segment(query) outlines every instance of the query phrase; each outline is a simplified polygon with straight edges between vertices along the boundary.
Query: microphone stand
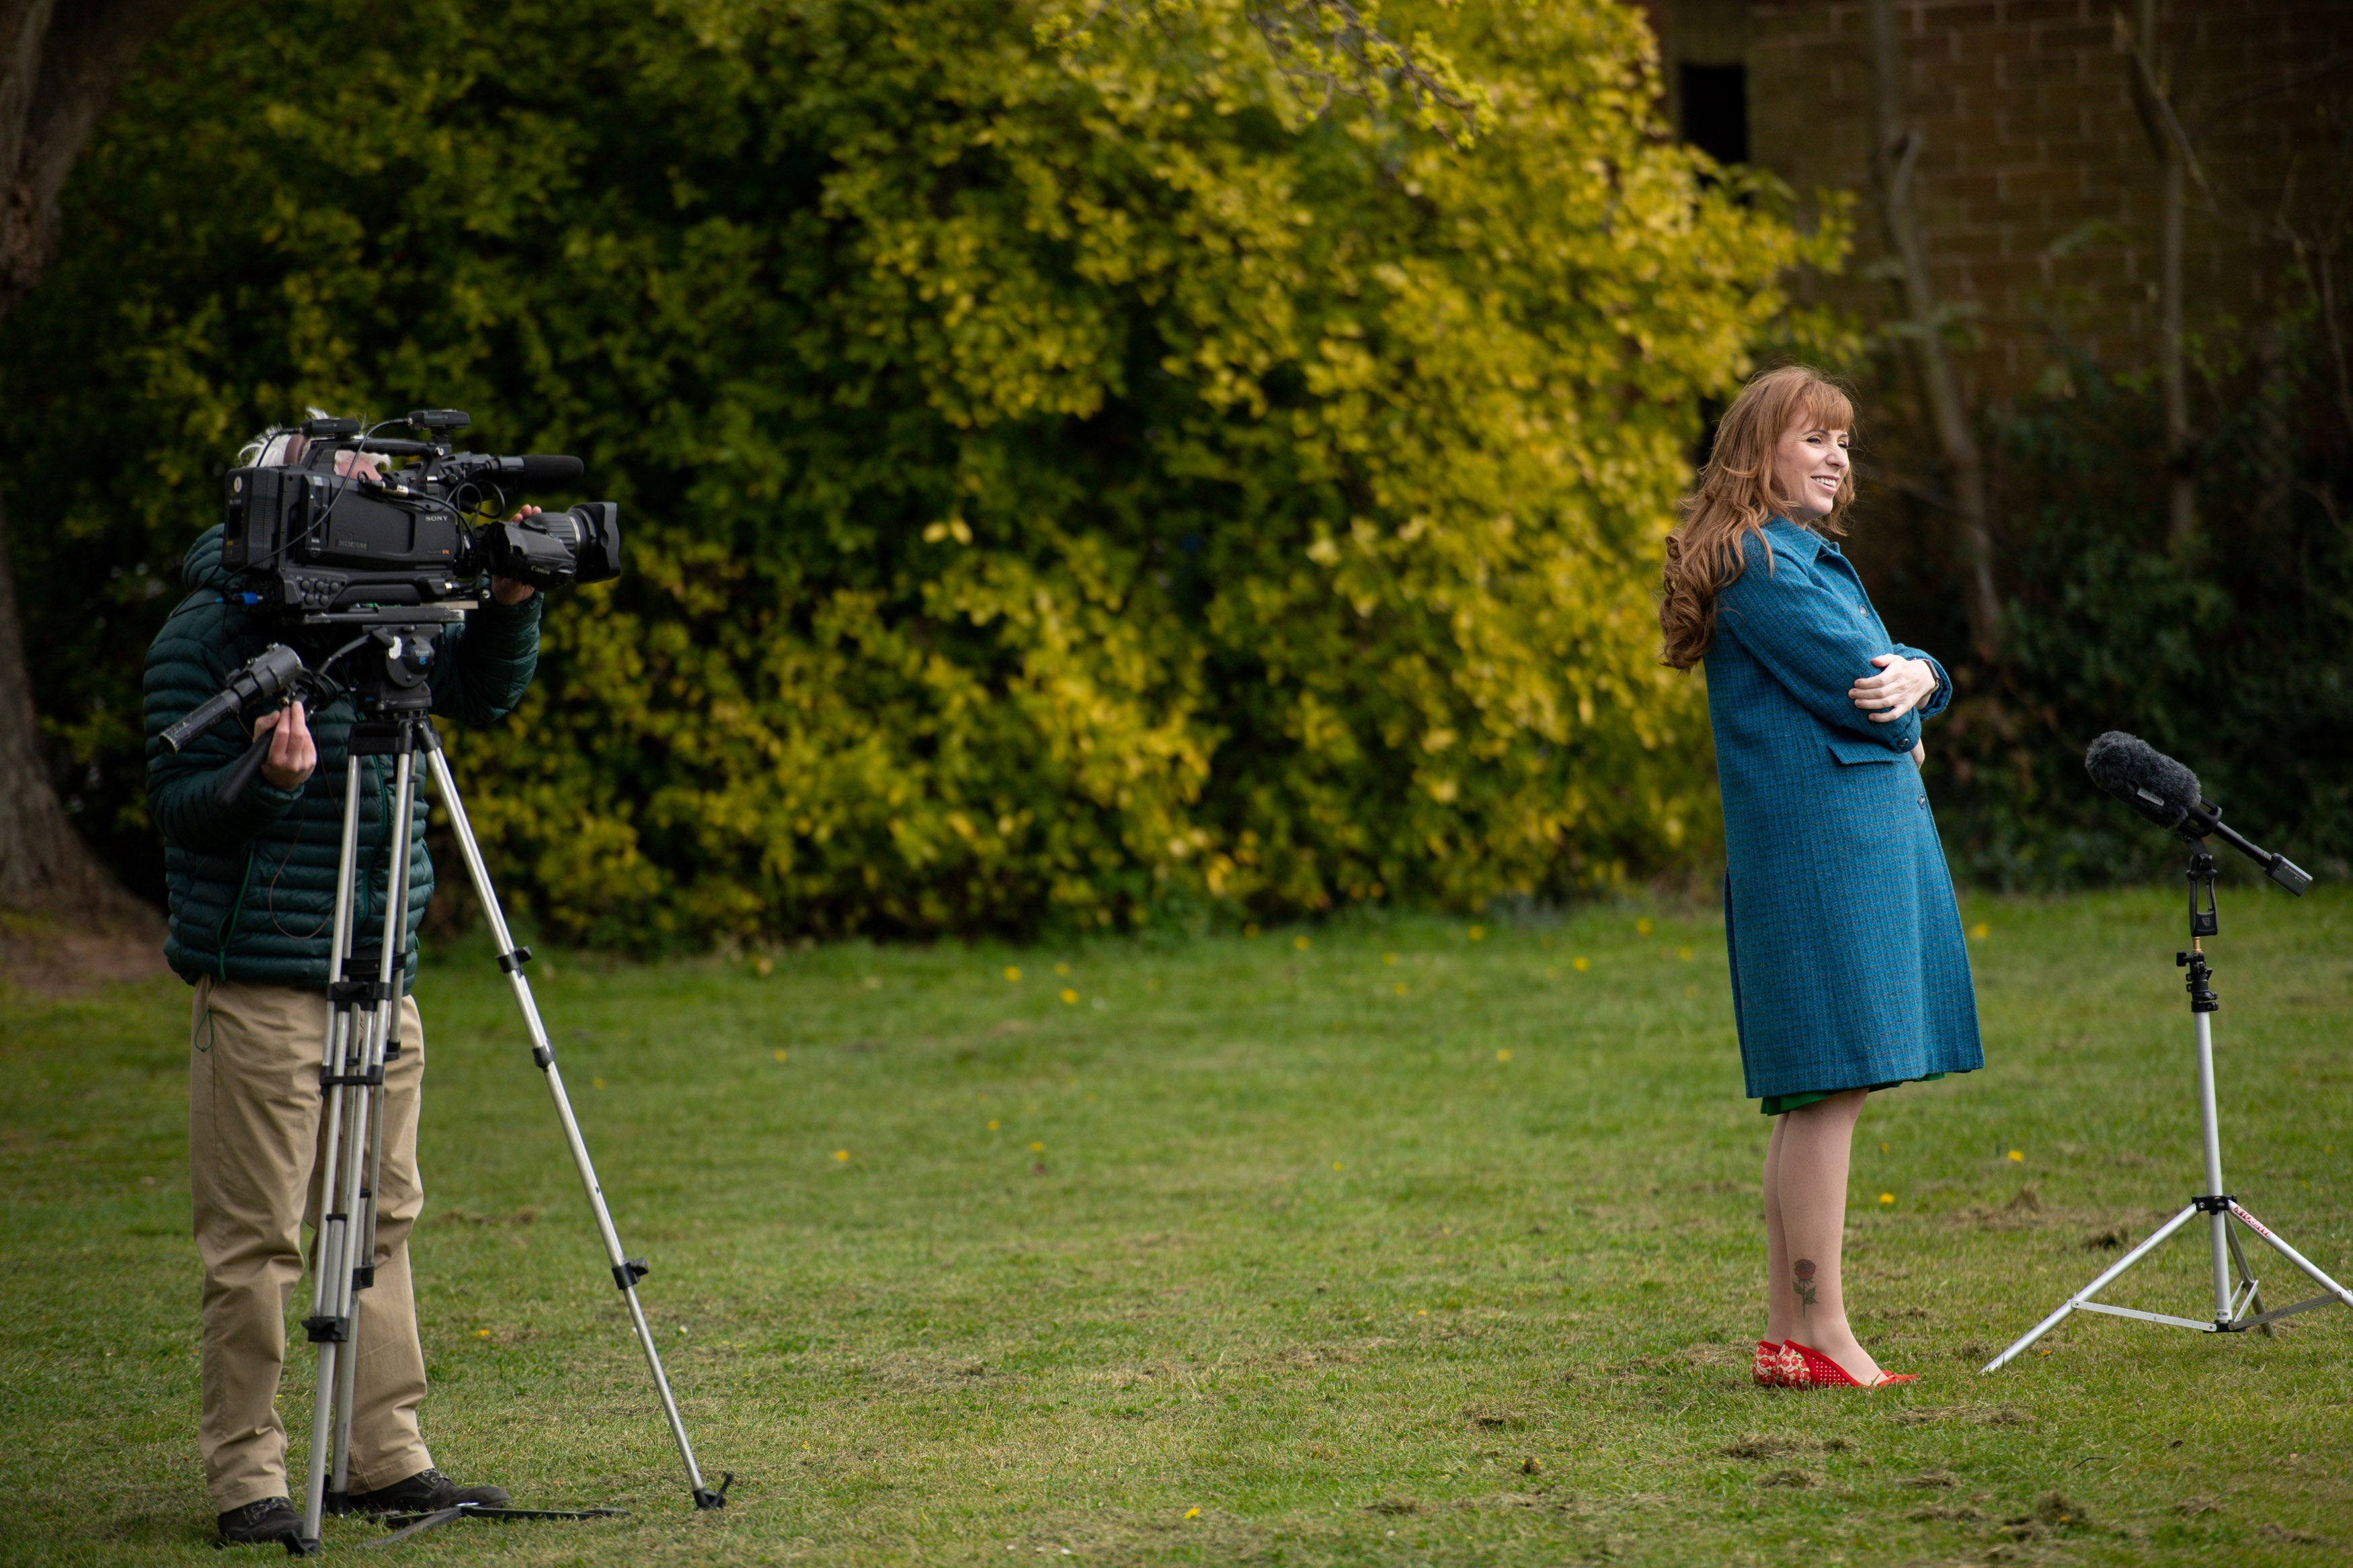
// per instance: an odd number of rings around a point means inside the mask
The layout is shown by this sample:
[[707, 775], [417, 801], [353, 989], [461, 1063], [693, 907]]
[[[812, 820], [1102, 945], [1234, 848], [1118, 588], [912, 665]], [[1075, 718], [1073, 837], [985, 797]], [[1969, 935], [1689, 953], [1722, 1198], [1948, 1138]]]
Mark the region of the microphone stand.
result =
[[[2177, 953], [2177, 965], [2184, 968], [2194, 1026], [2195, 1058], [2202, 1125], [2205, 1192], [2192, 1197], [2187, 1206], [1981, 1369], [1984, 1374], [1999, 1370], [2078, 1310], [2214, 1333], [2243, 1332], [2299, 1313], [2337, 1301], [2353, 1310], [2353, 1291], [2340, 1285], [2248, 1212], [2223, 1186], [2210, 1018], [2220, 1005], [2201, 942], [2220, 931], [2214, 891], [2216, 863], [2205, 847], [2204, 832], [2215, 832], [2260, 864], [2273, 879], [2300, 895], [2311, 879], [2282, 856], [2266, 852], [2220, 824], [2218, 812], [2200, 802], [2201, 809], [2185, 819], [2184, 833], [2198, 831], [2189, 862], [2190, 948]], [[2213, 1303], [2211, 1321], [2147, 1311], [2095, 1300], [2097, 1294], [2201, 1214], [2209, 1222]], [[2261, 1238], [2327, 1292], [2293, 1305], [2267, 1310], [2232, 1224], [2234, 1220]]]

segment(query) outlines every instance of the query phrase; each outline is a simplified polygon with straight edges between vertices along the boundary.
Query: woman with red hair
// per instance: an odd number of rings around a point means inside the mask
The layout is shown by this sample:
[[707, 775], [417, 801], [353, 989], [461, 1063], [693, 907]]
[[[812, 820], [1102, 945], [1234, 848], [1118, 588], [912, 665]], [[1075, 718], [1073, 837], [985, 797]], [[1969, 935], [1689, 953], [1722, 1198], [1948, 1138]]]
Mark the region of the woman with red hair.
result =
[[1851, 399], [1819, 372], [1789, 365], [1755, 376], [1727, 411], [1667, 549], [1662, 617], [1665, 663], [1683, 669], [1704, 659], [1726, 835], [1725, 927], [1746, 1092], [1774, 1121], [1764, 1165], [1768, 1311], [1755, 1365], [1760, 1384], [1871, 1387], [1911, 1379], [1882, 1371], [1849, 1328], [1839, 1268], [1852, 1132], [1868, 1093], [1983, 1065], [1970, 975], [1953, 886], [1919, 774], [1921, 722], [1947, 705], [1951, 682], [1934, 658], [1889, 639], [1853, 568], [1832, 541], [1852, 496]]

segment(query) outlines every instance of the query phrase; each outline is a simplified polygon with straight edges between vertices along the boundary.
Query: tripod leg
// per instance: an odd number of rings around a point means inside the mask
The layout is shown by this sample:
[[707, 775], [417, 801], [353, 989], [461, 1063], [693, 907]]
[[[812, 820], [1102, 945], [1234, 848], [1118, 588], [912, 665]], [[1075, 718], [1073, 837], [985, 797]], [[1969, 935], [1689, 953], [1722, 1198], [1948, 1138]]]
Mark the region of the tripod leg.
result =
[[325, 1511], [339, 1515], [348, 1513], [351, 1426], [354, 1408], [363, 1294], [373, 1283], [375, 1173], [380, 1170], [384, 1095], [382, 1037], [397, 1008], [383, 1007], [368, 1016], [367, 1048], [358, 1059], [359, 1075], [374, 1081], [353, 1087], [354, 1131], [347, 1142], [350, 1175], [358, 1184], [348, 1229], [349, 1286], [343, 1326], [348, 1349], [340, 1359], [332, 1455], [331, 1482], [325, 1495]]
[[[339, 1356], [331, 1453], [330, 1479], [322, 1499], [323, 1511], [339, 1516], [349, 1512], [349, 1439], [357, 1362], [359, 1297], [346, 1283], [339, 1321], [345, 1349]], [[369, 1095], [364, 1089], [350, 1095], [352, 1127], [344, 1141], [346, 1167], [358, 1192], [346, 1211], [346, 1280], [365, 1267], [360, 1239], [366, 1228], [361, 1212], [368, 1196], [362, 1180], [372, 1118]], [[372, 1042], [379, 1023], [371, 1016], [364, 1036]], [[371, 1048], [359, 1054], [362, 1073], [372, 1052]]]
[[[2201, 1115], [2202, 1147], [2208, 1195], [2223, 1194], [2211, 1038], [2211, 1012], [2194, 1012], [2196, 1068]], [[2230, 1321], [2232, 1292], [2228, 1214], [2218, 1208], [2210, 1213], [2210, 1260], [2215, 1304], [2214, 1320], [2219, 1328]]]
[[2231, 1212], [2296, 1268], [2348, 1308], [2353, 1308], [2353, 1290], [2337, 1282], [2233, 1201], [2231, 1205]]
[[[2244, 1281], [2248, 1291], [2248, 1301], [2241, 1316], [2251, 1315], [2260, 1317], [2264, 1311], [2259, 1283], [2249, 1266], [2235, 1230], [2228, 1233], [2229, 1249], [2239, 1278]], [[2258, 1325], [2264, 1337], [2274, 1337], [2271, 1325], [2267, 1322]]]
[[716, 1491], [705, 1484], [636, 1290], [636, 1281], [647, 1272], [643, 1261], [626, 1258], [559, 1073], [550, 1044], [522, 968], [528, 952], [515, 948], [446, 759], [429, 731], [422, 742], [437, 795], [447, 811], [476, 893], [498, 944], [500, 967], [508, 976], [533, 1045], [533, 1058], [542, 1073], [603, 1242], [615, 1282], [625, 1299], [631, 1322], [690, 1481], [692, 1499], [700, 1510], [724, 1507], [727, 1479]]
[[338, 1345], [332, 1332], [332, 1287], [341, 1269], [340, 1232], [324, 1211], [334, 1194], [343, 1111], [342, 1079], [352, 1037], [358, 1024], [345, 968], [351, 954], [355, 873], [360, 762], [348, 757], [329, 968], [329, 1010], [321, 1063], [322, 1110], [327, 1143], [317, 1176], [322, 1199], [320, 1226], [314, 1238], [312, 1312], [304, 1323], [317, 1347], [317, 1376], [300, 1540], [307, 1550], [314, 1550], [321, 1536], [332, 1429], [332, 1401], [338, 1383]]
[[368, 1184], [371, 1164], [380, 1163], [380, 1127], [374, 1112], [382, 1107], [385, 1047], [396, 1016], [406, 959], [406, 870], [412, 838], [415, 780], [413, 754], [405, 738], [395, 754], [395, 791], [388, 835], [387, 888], [372, 1004], [351, 1088], [352, 1124], [343, 1170], [346, 1255], [337, 1313], [345, 1344], [334, 1430], [332, 1487], [326, 1497], [334, 1512], [348, 1511], [349, 1453], [356, 1381], [360, 1292], [373, 1283], [373, 1190]]
[[2125, 1256], [1980, 1370], [1989, 1374], [2008, 1363], [2115, 1279], [2176, 1233], [2200, 1211], [2195, 1204], [2187, 1206]]
[[350, 1349], [342, 1359], [329, 1505], [337, 1514], [349, 1511], [351, 1430], [355, 1408], [359, 1336], [364, 1292], [374, 1286], [376, 1209], [383, 1159], [383, 1115], [385, 1100], [385, 1070], [399, 1026], [401, 982], [406, 971], [415, 777], [412, 753], [405, 748], [396, 752], [395, 797], [383, 939], [379, 948], [379, 969], [362, 1070], [365, 1082], [356, 1086], [354, 1121], [365, 1132], [350, 1140], [350, 1178], [353, 1185], [345, 1330]]

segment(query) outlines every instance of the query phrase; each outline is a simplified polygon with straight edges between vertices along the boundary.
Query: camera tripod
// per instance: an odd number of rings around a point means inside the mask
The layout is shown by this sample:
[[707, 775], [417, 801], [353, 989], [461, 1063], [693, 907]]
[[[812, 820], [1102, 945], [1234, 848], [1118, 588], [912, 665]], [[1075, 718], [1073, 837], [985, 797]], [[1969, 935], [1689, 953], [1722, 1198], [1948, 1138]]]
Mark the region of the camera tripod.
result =
[[[523, 969], [531, 952], [513, 942], [429, 714], [432, 637], [456, 617], [411, 610], [396, 622], [380, 613], [313, 617], [363, 625], [365, 634], [342, 651], [353, 658], [347, 682], [359, 708], [348, 747], [332, 933], [328, 1017], [321, 1060], [323, 1128], [311, 1311], [302, 1324], [318, 1351], [318, 1372], [300, 1541], [289, 1546], [303, 1556], [318, 1551], [323, 1514], [349, 1512], [350, 1444], [362, 1301], [374, 1281], [377, 1189], [381, 1174], [385, 1064], [398, 1059], [417, 758], [421, 757], [459, 845], [473, 888], [484, 910], [557, 1117], [699, 1510], [722, 1509], [732, 1474], [715, 1490], [705, 1485], [635, 1287], [649, 1270], [643, 1259], [626, 1257], [571, 1106]], [[394, 782], [381, 936], [372, 946], [360, 940], [356, 876], [362, 757], [390, 758]], [[608, 1510], [566, 1514], [470, 1507], [446, 1517], [593, 1517]]]
[[[2220, 1005], [2200, 942], [2220, 931], [2214, 889], [2217, 864], [2199, 839], [2189, 862], [2190, 949], [2177, 953], [2177, 965], [2188, 971], [2186, 981], [2194, 1024], [2196, 1069], [2202, 1123], [2205, 1189], [2175, 1215], [1980, 1370], [1987, 1374], [2000, 1369], [2078, 1310], [2213, 1333], [2232, 1333], [2260, 1328], [2266, 1333], [2274, 1321], [2335, 1302], [2353, 1308], [2353, 1295], [2257, 1219], [2223, 1188], [2210, 1018]], [[2202, 1214], [2208, 1218], [2213, 1302], [2211, 1321], [2152, 1312], [2095, 1300], [2097, 1294]], [[2287, 1307], [2267, 1310], [2232, 1221], [2254, 1234], [2327, 1292]]]

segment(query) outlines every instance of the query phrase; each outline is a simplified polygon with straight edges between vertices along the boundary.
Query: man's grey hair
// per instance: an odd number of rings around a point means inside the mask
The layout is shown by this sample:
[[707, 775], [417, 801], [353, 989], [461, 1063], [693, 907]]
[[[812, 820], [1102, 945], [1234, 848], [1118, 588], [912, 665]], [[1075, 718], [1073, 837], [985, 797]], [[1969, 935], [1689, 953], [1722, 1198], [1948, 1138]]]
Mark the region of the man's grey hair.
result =
[[[309, 443], [298, 426], [273, 425], [258, 433], [242, 447], [237, 455], [237, 467], [280, 467], [300, 463]], [[314, 405], [306, 408], [306, 416], [312, 419], [331, 417], [327, 411]]]
[[[239, 450], [237, 462], [238, 467], [284, 467], [301, 463], [310, 443], [298, 426], [272, 426], [256, 434]], [[314, 405], [306, 407], [306, 416], [312, 420], [332, 417], [328, 411]], [[379, 469], [385, 465], [383, 458], [371, 457], [362, 460]]]

